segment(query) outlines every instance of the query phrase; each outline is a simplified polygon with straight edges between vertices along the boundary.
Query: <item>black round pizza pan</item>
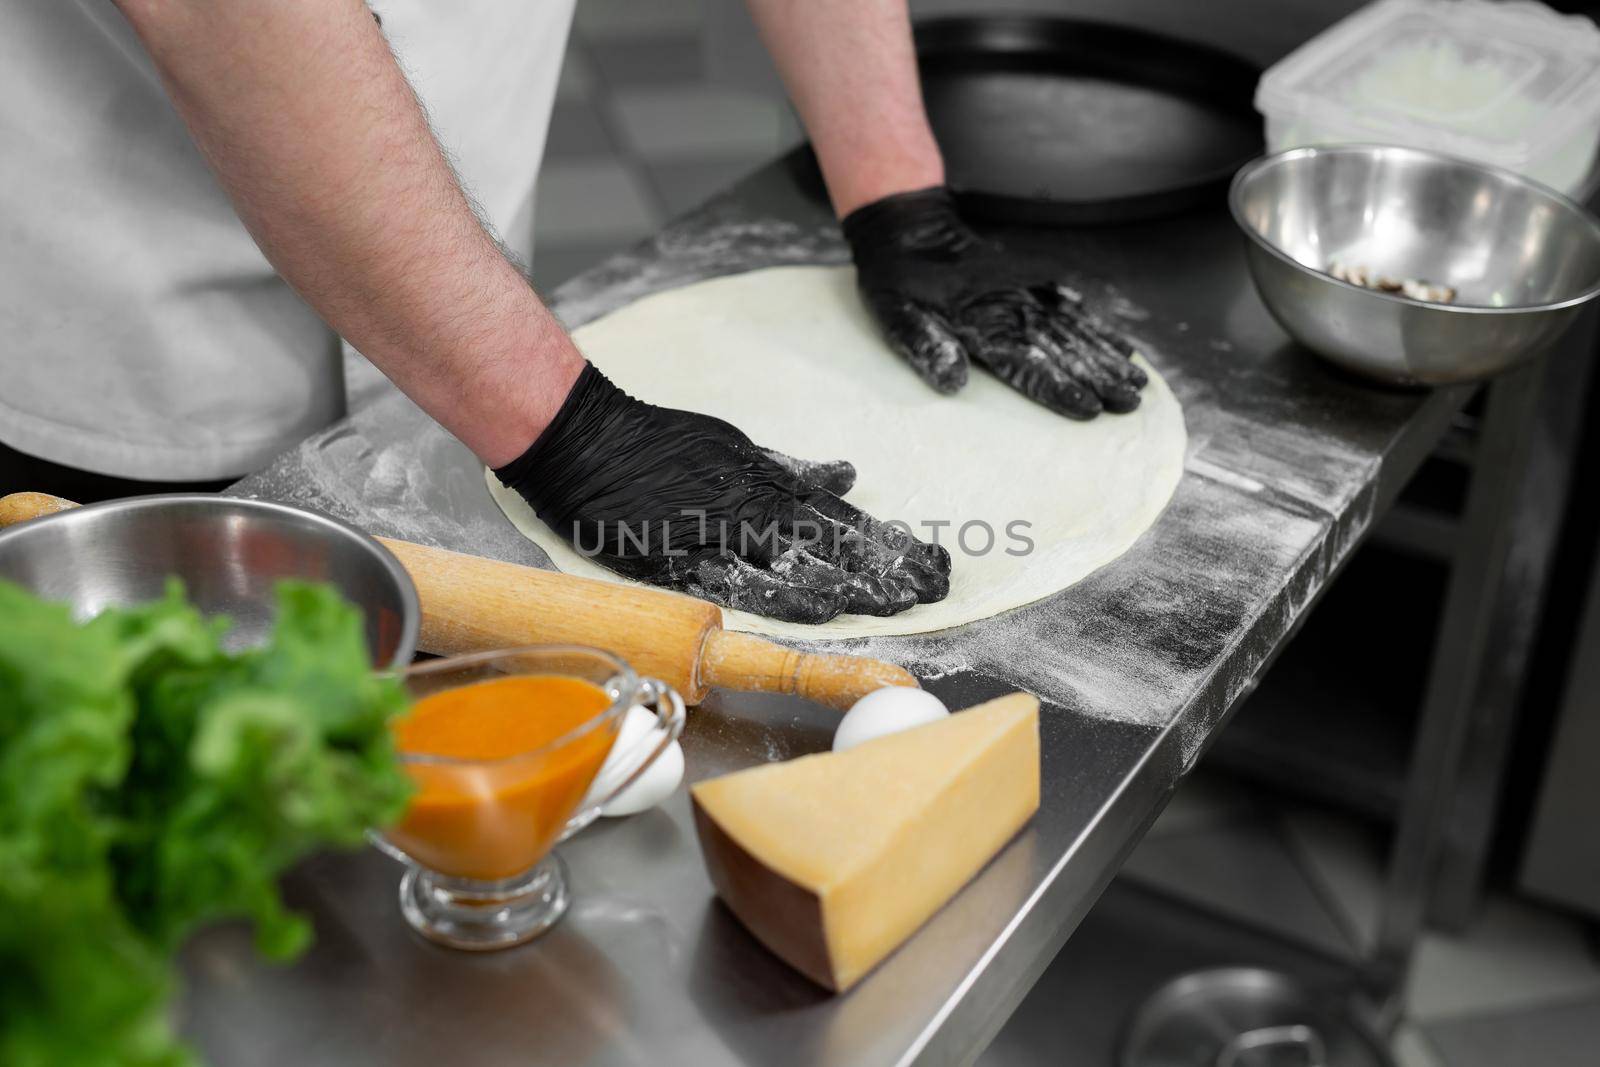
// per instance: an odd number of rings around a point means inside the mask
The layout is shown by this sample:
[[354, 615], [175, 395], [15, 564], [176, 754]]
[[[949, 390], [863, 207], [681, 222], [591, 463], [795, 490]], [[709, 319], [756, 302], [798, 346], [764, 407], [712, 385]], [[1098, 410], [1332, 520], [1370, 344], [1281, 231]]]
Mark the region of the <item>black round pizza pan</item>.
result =
[[1262, 151], [1262, 121], [1253, 108], [1253, 93], [1262, 70], [1251, 62], [1209, 46], [1127, 26], [1067, 18], [1028, 16], [975, 16], [919, 21], [915, 33], [927, 109], [946, 163], [948, 178], [969, 214], [997, 222], [1060, 224], [1112, 223], [1160, 217], [1223, 198], [1231, 174]]

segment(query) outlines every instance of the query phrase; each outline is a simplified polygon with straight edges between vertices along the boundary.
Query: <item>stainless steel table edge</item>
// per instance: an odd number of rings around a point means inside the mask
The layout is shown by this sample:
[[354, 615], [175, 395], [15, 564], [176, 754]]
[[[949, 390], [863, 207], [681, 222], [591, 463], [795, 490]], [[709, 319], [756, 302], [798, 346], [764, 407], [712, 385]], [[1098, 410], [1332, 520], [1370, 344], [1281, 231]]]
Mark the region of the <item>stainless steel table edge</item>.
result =
[[[1380, 465], [1373, 482], [1341, 523], [1332, 515], [1326, 538], [1305, 553], [1307, 568], [1296, 573], [1258, 613], [1258, 620], [1282, 608], [1294, 617], [1287, 635], [1242, 671], [1231, 671], [1235, 661], [1218, 662], [1177, 718], [1164, 727], [1131, 774], [1123, 780], [1022, 910], [963, 980], [960, 988], [898, 1065], [968, 1065], [982, 1053], [1112, 880], [1213, 738], [1311, 612], [1317, 600], [1448, 429], [1457, 412], [1477, 390], [1474, 386], [1435, 391]], [[1095, 871], [1065, 909], [1052, 915], [1049, 906], [1069, 872]], [[1198, 749], [1185, 743], [1184, 733], [1195, 728], [1181, 716], [1209, 708], [1207, 739]], [[1141, 804], [1150, 775], [1164, 792], [1153, 804]], [[1174, 779], [1162, 778], [1162, 768], [1169, 770], [1175, 752], [1182, 765]], [[1015, 961], [1007, 950], [1013, 944], [1026, 946]], [[1125, 815], [1122, 825], [1112, 830], [1107, 820]], [[1243, 633], [1235, 645], [1248, 644], [1252, 635]]]

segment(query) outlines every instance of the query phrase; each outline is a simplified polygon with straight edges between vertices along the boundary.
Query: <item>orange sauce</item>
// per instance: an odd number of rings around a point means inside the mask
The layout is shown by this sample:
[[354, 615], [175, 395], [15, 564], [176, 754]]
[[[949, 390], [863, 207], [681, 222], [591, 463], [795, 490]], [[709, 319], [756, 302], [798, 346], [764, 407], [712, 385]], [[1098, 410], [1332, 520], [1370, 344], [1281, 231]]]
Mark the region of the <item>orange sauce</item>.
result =
[[393, 725], [397, 744], [402, 754], [443, 757], [468, 763], [406, 763], [407, 769], [419, 787], [402, 822], [388, 833], [395, 843], [428, 868], [451, 876], [487, 880], [505, 879], [528, 870], [548, 852], [584, 796], [616, 737], [621, 717], [556, 746], [551, 744], [604, 712], [611, 702], [603, 690], [582, 679], [553, 675], [524, 675], [479, 682], [427, 695]]

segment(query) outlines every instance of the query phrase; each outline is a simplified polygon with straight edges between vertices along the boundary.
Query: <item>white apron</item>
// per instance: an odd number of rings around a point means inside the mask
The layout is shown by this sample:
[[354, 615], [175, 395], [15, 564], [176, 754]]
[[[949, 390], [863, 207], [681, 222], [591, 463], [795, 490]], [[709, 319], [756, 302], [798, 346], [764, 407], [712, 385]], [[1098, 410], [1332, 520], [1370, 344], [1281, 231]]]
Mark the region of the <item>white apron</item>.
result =
[[[155, 480], [212, 480], [245, 474], [343, 413], [344, 391], [338, 340], [272, 271], [194, 148], [132, 32], [108, 0], [0, 0], [0, 442], [51, 461], [117, 476]], [[465, 184], [505, 243], [526, 260], [531, 247], [533, 195], [574, 0], [373, 0], [384, 29]]]

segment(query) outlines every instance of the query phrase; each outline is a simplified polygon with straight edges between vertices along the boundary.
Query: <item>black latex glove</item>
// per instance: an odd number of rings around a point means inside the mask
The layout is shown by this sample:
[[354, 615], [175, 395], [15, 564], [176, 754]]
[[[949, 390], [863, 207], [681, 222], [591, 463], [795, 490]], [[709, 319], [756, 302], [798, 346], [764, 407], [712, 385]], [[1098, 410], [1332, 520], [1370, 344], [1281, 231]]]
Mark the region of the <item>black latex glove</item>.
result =
[[948, 188], [938, 187], [886, 197], [851, 212], [843, 221], [843, 233], [851, 246], [862, 296], [889, 341], [921, 377], [941, 393], [954, 393], [967, 383], [969, 360], [977, 360], [1014, 388], [1056, 412], [1083, 420], [1102, 412], [1129, 412], [1138, 406], [1147, 375], [1132, 362], [1129, 344], [1085, 307], [1080, 295], [1059, 281], [1052, 267], [1009, 253], [970, 230], [960, 218]]
[[734, 426], [708, 415], [654, 406], [631, 398], [588, 364], [550, 426], [521, 457], [494, 472], [502, 483], [522, 494], [543, 521], [579, 551], [623, 575], [681, 591], [724, 605], [787, 621], [818, 623], [844, 612], [887, 616], [946, 596], [951, 557], [943, 548], [918, 541], [903, 529], [878, 522], [839, 498], [854, 484], [855, 470], [848, 462], [807, 463], [762, 450]]

